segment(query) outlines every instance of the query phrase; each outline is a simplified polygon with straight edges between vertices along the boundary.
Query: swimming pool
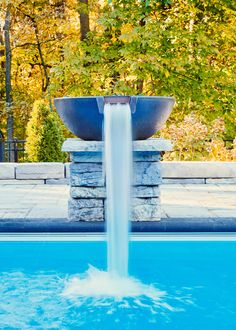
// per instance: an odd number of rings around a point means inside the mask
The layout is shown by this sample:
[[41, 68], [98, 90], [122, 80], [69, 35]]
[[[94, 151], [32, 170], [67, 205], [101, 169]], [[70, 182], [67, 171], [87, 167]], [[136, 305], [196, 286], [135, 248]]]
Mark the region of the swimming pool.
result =
[[[111, 296], [101, 295], [101, 291], [93, 291], [93, 283], [82, 281], [88, 277], [97, 278], [101, 289], [106, 288], [102, 270], [106, 269], [106, 243], [102, 235], [55, 235], [48, 234], [40, 235], [5, 235], [0, 236], [0, 329], [61, 329], [141, 329], [150, 330], [175, 329], [232, 330], [236, 328], [236, 238], [235, 234], [225, 235], [167, 235], [133, 235], [130, 244], [129, 275], [137, 280], [140, 289], [140, 294], [135, 294], [128, 297], [124, 295], [124, 287], [118, 288], [115, 295]], [[75, 295], [68, 295], [66, 290], [73, 280], [80, 278], [80, 290], [84, 291]], [[85, 290], [91, 290], [90, 294], [85, 294]]]

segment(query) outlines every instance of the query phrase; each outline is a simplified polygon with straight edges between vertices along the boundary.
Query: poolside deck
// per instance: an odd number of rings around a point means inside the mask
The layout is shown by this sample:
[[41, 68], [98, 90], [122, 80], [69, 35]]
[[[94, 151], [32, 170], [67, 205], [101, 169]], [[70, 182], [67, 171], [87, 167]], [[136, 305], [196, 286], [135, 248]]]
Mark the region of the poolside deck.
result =
[[[161, 185], [162, 219], [183, 218], [207, 218], [211, 219], [216, 218], [232, 218], [236, 217], [236, 185], [232, 184], [209, 184], [205, 185], [197, 184], [179, 184]], [[24, 220], [39, 219], [63, 219], [67, 218], [67, 202], [70, 188], [66, 185], [46, 185], [34, 184], [30, 185], [10, 184], [0, 184], [0, 221], [4, 219], [20, 219]]]

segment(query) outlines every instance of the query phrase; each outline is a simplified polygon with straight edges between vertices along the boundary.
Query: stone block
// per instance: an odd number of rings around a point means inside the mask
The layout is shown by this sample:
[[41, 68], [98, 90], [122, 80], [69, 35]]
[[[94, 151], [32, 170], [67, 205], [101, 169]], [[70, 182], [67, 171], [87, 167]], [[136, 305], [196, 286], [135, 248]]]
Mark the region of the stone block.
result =
[[227, 178], [236, 178], [236, 162], [215, 162], [185, 161], [175, 162], [173, 161], [161, 162], [162, 177], [166, 179], [169, 178]]
[[[131, 203], [132, 205], [132, 210], [131, 208], [132, 214], [132, 221], [157, 221], [161, 219], [161, 215], [160, 200], [159, 198], [133, 198]], [[107, 206], [107, 201], [105, 201], [105, 209]], [[106, 214], [106, 209], [105, 212]]]
[[74, 199], [70, 198], [68, 204], [68, 216], [70, 220], [83, 221], [104, 221], [104, 204], [102, 199]]
[[135, 221], [157, 221], [161, 219], [161, 214], [160, 199], [158, 198], [133, 198], [132, 203], [132, 220]]
[[82, 186], [99, 187], [104, 186], [105, 182], [103, 174], [103, 168], [102, 164], [98, 163], [86, 163], [76, 164], [72, 163], [70, 167], [70, 178], [71, 186]]
[[133, 188], [133, 196], [138, 198], [142, 198], [159, 197], [160, 195], [160, 190], [159, 186], [136, 186], [134, 187]]
[[205, 184], [205, 179], [203, 178], [196, 179], [192, 179], [188, 178], [190, 179], [162, 179], [162, 184]]
[[57, 163], [53, 162], [55, 163], [27, 163], [17, 164], [16, 167], [16, 179], [59, 179], [64, 178], [64, 164], [62, 163]]
[[13, 179], [15, 178], [15, 164], [11, 163], [0, 163], [0, 180]]
[[71, 187], [71, 192], [70, 190], [71, 196], [71, 197], [75, 199], [82, 198], [106, 198], [106, 192], [105, 187]]
[[46, 179], [45, 182], [46, 184], [55, 185], [69, 185], [69, 180], [68, 178], [65, 178], [61, 179]]
[[[96, 187], [100, 187], [105, 185], [105, 180], [103, 172], [103, 165], [100, 163], [71, 163], [70, 170], [70, 174], [71, 172], [70, 178], [71, 186], [81, 186]], [[133, 181], [135, 186], [156, 186], [161, 183], [160, 170], [160, 164], [157, 162], [134, 162]]]
[[[102, 141], [82, 141], [84, 140], [69, 138], [71, 139], [68, 139], [64, 142], [62, 147], [62, 151], [73, 152], [102, 152], [104, 148], [104, 142]], [[136, 151], [168, 151], [172, 150], [172, 146], [171, 141], [163, 139], [149, 139], [145, 140], [133, 141], [133, 150]]]
[[102, 152], [72, 152], [71, 155], [71, 161], [75, 163], [102, 163], [103, 159], [103, 155]]
[[172, 149], [172, 144], [170, 140], [166, 140], [161, 138], [152, 138], [145, 140], [141, 140], [133, 141], [133, 150], [136, 151], [152, 152], [171, 151]]
[[134, 165], [134, 181], [133, 179], [134, 185], [145, 186], [152, 186], [159, 185], [161, 182], [160, 163], [156, 162], [135, 162]]
[[[75, 163], [91, 163], [89, 162], [96, 163], [102, 163], [103, 161], [103, 153], [101, 152], [72, 152], [70, 156], [71, 161]], [[142, 161], [147, 161], [152, 162], [161, 160], [161, 155], [159, 151], [134, 151], [133, 154], [133, 160], [138, 162]]]
[[103, 151], [104, 143], [103, 141], [86, 141], [76, 138], [69, 138], [63, 143], [62, 147], [62, 151], [68, 152], [72, 153], [70, 152], [101, 152]]
[[[104, 142], [102, 141], [84, 141], [79, 139], [73, 138], [69, 138], [64, 142], [62, 147], [62, 151], [71, 152], [102, 152], [104, 148]], [[172, 146], [171, 141], [159, 138], [160, 139], [151, 139], [135, 141], [133, 143], [133, 150], [135, 151], [139, 151], [143, 152], [149, 151], [153, 152], [168, 151], [172, 150]]]
[[[71, 187], [71, 197], [76, 199], [81, 198], [106, 198], [106, 192], [105, 187]], [[137, 187], [133, 187], [132, 194], [132, 196], [140, 198], [142, 198], [159, 197], [160, 193], [160, 189], [159, 186], [135, 186]]]
[[41, 179], [36, 180], [38, 179], [32, 180], [19, 180], [13, 179], [15, 180], [0, 180], [0, 185], [44, 185], [45, 181], [43, 179], [39, 180]]
[[157, 162], [161, 160], [161, 153], [157, 151], [134, 151], [133, 154], [133, 161], [138, 162], [146, 162], [144, 161], [151, 162]]
[[236, 176], [235, 178], [231, 177], [233, 178], [210, 178], [206, 179], [206, 184], [236, 184]]
[[70, 178], [70, 169], [71, 163], [66, 163], [64, 164], [65, 178]]

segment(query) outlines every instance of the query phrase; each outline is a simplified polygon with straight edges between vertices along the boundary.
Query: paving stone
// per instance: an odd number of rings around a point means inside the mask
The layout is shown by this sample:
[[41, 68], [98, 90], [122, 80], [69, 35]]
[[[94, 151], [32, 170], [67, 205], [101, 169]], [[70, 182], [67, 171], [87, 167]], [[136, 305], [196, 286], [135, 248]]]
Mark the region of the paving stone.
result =
[[[171, 218], [181, 217], [185, 218], [189, 217], [198, 218], [204, 217], [208, 218], [215, 217], [236, 217], [236, 208], [234, 205], [236, 189], [236, 185], [231, 185], [227, 184], [217, 185], [210, 184], [200, 185], [192, 184], [188, 185], [176, 185], [164, 185], [160, 186], [161, 194], [162, 213]], [[67, 202], [69, 195], [69, 186], [53, 185], [0, 185], [0, 220], [8, 212], [8, 216], [13, 218], [19, 214], [19, 217], [23, 217], [22, 213], [18, 213], [18, 209], [27, 212], [26, 219], [35, 218], [67, 218]], [[183, 206], [183, 201], [187, 202]], [[192, 203], [195, 203], [193, 208]], [[215, 198], [215, 204], [213, 200]]]
[[221, 190], [219, 186], [217, 185], [212, 184], [208, 184], [206, 188], [206, 185], [204, 184], [187, 184], [183, 184], [182, 187], [188, 192], [190, 191], [194, 193], [197, 192], [199, 193], [204, 192], [212, 192], [214, 193]]
[[23, 163], [17, 164], [16, 169], [16, 179], [60, 179], [65, 177], [64, 163], [57, 163], [53, 162], [55, 163]]
[[162, 208], [169, 218], [179, 218], [209, 218], [214, 217], [214, 214], [210, 212], [207, 208], [201, 207], [201, 205], [197, 206], [188, 205], [190, 206], [182, 205], [184, 206], [182, 206], [178, 204], [176, 205], [168, 205], [162, 204]]
[[28, 211], [33, 208], [36, 204], [37, 203], [33, 203], [27, 202], [29, 203], [24, 203], [17, 201], [15, 201], [15, 205], [13, 209], [12, 205], [12, 201], [10, 204], [9, 200], [7, 204], [7, 202], [3, 204], [1, 202], [0, 206], [0, 210], [3, 211], [7, 212], [9, 211], [24, 212]]
[[26, 215], [27, 215], [27, 211], [23, 212], [18, 212], [18, 211], [16, 212], [13, 211], [9, 212], [5, 212], [5, 214], [0, 218], [4, 219], [8, 219], [10, 218], [17, 219], [25, 219]]
[[1, 184], [1, 180], [12, 179], [16, 178], [15, 177], [15, 164], [11, 163], [0, 163], [0, 182]]
[[38, 206], [33, 208], [25, 217], [27, 219], [39, 219], [43, 218], [47, 219], [58, 218], [58, 219], [63, 218], [67, 218], [68, 214], [67, 209], [67, 207], [62, 208], [62, 207], [51, 205], [49, 205], [46, 207], [40, 204]]
[[232, 209], [224, 208], [220, 208], [216, 209], [210, 209], [210, 212], [216, 217], [231, 217], [229, 218], [234, 217], [235, 219], [236, 215], [236, 208]]
[[222, 184], [217, 184], [217, 186], [221, 191], [228, 192], [235, 192], [236, 194], [236, 184], [234, 185], [228, 184], [224, 184], [220, 185]]

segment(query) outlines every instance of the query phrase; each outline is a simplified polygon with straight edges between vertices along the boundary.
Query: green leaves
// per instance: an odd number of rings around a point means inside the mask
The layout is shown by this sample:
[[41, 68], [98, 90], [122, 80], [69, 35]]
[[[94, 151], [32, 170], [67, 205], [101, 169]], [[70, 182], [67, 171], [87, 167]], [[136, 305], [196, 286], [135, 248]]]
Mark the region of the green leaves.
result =
[[47, 102], [43, 100], [39, 100], [34, 103], [34, 107], [29, 121], [27, 127], [27, 138], [26, 149], [28, 161], [37, 162], [56, 162], [65, 161], [66, 157], [64, 153], [61, 152], [61, 147], [64, 139], [62, 133], [62, 128], [58, 116], [55, 112], [51, 112]]
[[[41, 46], [50, 79], [49, 89], [52, 98], [66, 95], [70, 96], [123, 94], [134, 95], [175, 95], [177, 104], [168, 123], [178, 130], [185, 128], [181, 124], [185, 117], [193, 114], [209, 128], [217, 118], [223, 118], [225, 126], [223, 138], [233, 140], [236, 134], [235, 111], [235, 92], [236, 50], [235, 46], [236, 20], [233, 2], [229, 0], [175, 0], [123, 0], [89, 1], [90, 30], [85, 41], [80, 42], [80, 32], [78, 6], [78, 1], [66, 0], [58, 13], [55, 9], [55, 1], [40, 0], [36, 2], [15, 0], [12, 9], [13, 20], [12, 33], [13, 64], [12, 62], [14, 107], [16, 115], [16, 127], [19, 137], [24, 137], [24, 124], [27, 120], [33, 101], [42, 97], [41, 87], [44, 76], [37, 48], [32, 22], [27, 15], [34, 17], [37, 22]], [[205, 146], [198, 141], [201, 148], [195, 147], [197, 158]], [[5, 121], [5, 117], [1, 117], [1, 126]], [[0, 81], [0, 93], [3, 86]], [[199, 144], [194, 142], [194, 146]], [[193, 152], [191, 157], [195, 157]]]

